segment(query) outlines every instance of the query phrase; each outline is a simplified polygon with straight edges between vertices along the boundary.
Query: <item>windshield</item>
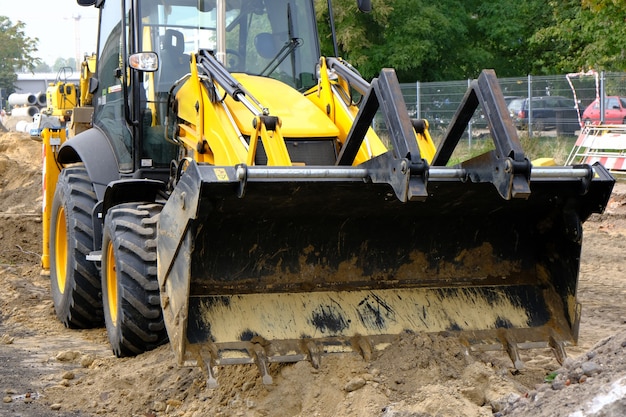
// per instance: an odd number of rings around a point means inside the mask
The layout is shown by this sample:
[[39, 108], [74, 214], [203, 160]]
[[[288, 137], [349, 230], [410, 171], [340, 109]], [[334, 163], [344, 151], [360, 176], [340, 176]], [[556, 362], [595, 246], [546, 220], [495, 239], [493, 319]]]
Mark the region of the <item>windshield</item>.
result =
[[[225, 0], [225, 17], [223, 26], [218, 24], [219, 11], [215, 0], [184, 0], [164, 1], [144, 0], [140, 4], [140, 14], [142, 18], [141, 49], [158, 51], [160, 58], [159, 91], [168, 91], [175, 81], [189, 72], [190, 55], [202, 48], [212, 50], [229, 71], [265, 76], [278, 79], [298, 89], [305, 89], [315, 84], [315, 69], [319, 56], [314, 13], [311, 0]], [[220, 31], [222, 27], [224, 40], [220, 43]]]

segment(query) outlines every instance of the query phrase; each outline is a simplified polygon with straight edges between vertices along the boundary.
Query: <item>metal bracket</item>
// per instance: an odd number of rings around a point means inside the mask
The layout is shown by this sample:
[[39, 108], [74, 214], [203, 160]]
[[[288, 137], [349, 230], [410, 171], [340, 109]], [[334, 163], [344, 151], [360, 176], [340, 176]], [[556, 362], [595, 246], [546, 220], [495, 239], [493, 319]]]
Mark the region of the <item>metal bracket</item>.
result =
[[354, 160], [377, 111], [381, 109], [392, 140], [392, 150], [363, 164], [374, 171], [372, 182], [389, 182], [395, 190], [396, 194], [401, 201], [419, 200], [427, 197], [426, 189], [428, 164], [421, 156], [417, 143], [414, 125], [408, 114], [405, 103], [395, 71], [391, 69], [383, 69], [378, 78], [373, 79], [366, 92], [362, 103], [337, 159], [336, 166], [351, 166]]
[[530, 183], [531, 165], [527, 158], [520, 162], [517, 162], [511, 158], [505, 157], [506, 158], [499, 157], [495, 151], [491, 151], [462, 163], [460, 165], [466, 172], [470, 180], [476, 183], [489, 182], [493, 184], [503, 198], [508, 200], [512, 198], [528, 198], [530, 192], [529, 181]]
[[470, 180], [477, 182], [492, 182], [504, 199], [518, 198], [527, 198], [530, 194], [530, 180], [531, 164], [524, 154], [494, 71], [490, 70], [483, 70], [478, 79], [472, 82], [451, 122], [432, 162], [432, 166], [444, 166], [448, 163], [475, 111], [480, 104], [487, 119], [490, 132], [496, 149], [488, 156], [483, 155], [466, 162], [462, 165], [470, 171]]
[[406, 158], [401, 159], [395, 158], [388, 152], [377, 157], [370, 159], [359, 166], [367, 169], [369, 179], [374, 183], [387, 183], [392, 187], [398, 199], [403, 202], [423, 200], [427, 198], [428, 164], [422, 160], [417, 163], [412, 163]]

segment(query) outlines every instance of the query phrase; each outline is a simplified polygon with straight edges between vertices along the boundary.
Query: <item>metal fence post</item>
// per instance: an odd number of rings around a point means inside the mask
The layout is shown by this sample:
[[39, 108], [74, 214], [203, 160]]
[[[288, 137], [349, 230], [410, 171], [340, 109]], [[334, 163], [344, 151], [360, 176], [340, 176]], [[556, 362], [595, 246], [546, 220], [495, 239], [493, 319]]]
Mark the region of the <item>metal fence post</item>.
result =
[[528, 129], [528, 134], [529, 138], [532, 138], [533, 134], [532, 129], [532, 75], [529, 74], [527, 78], [528, 78], [528, 115], [527, 119]]
[[600, 75], [600, 97], [598, 98], [600, 107], [600, 123], [603, 124], [605, 123], [605, 110], [606, 112], [605, 105], [605, 72], [601, 70]]
[[421, 110], [420, 90], [420, 82], [416, 80], [416, 112], [415, 117], [418, 118], [423, 118]]
[[[470, 121], [468, 124], [468, 144], [470, 150], [472, 146], [472, 119], [470, 119]], [[471, 86], [471, 83], [472, 81], [469, 77], [467, 80], [467, 84], [468, 90]], [[477, 111], [473, 112], [476, 113], [476, 112]]]

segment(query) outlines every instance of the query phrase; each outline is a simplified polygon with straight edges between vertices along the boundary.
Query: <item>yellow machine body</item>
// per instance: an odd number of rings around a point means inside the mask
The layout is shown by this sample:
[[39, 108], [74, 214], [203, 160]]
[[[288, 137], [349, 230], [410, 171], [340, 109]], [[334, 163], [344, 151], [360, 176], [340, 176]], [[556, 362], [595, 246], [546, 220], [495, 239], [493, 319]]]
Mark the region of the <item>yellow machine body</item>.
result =
[[[506, 349], [517, 367], [521, 367], [520, 348], [552, 347], [563, 360], [566, 346], [577, 342], [581, 308], [576, 296], [584, 220], [605, 209], [615, 180], [601, 165], [556, 166], [540, 160], [535, 167], [524, 154], [494, 71], [485, 70], [472, 81], [442, 140], [434, 144], [426, 120], [411, 119], [394, 69], [385, 68], [368, 82], [342, 58], [321, 56], [313, 0], [269, 0], [248, 2], [172, 0], [164, 3], [146, 0], [116, 2], [81, 0], [80, 4], [102, 8], [98, 65], [87, 59], [81, 80], [81, 105], [93, 104], [93, 127], [66, 141], [58, 150], [46, 140], [45, 184], [62, 183], [56, 194], [56, 239], [77, 237], [49, 256], [56, 315], [71, 328], [105, 321], [111, 345], [117, 356], [134, 355], [169, 340], [179, 364], [195, 362], [205, 367], [212, 385], [216, 366], [238, 363], [256, 363], [266, 383], [271, 381], [267, 363], [309, 360], [316, 367], [323, 355], [354, 350], [369, 359], [404, 331], [444, 333], [463, 339], [469, 346]], [[455, 164], [449, 162], [479, 105], [487, 118], [493, 149]], [[64, 99], [60, 86], [54, 91], [58, 108]], [[57, 258], [67, 252], [72, 260]]]
[[77, 84], [62, 81], [58, 81], [49, 85], [46, 91], [47, 103], [46, 114], [52, 116], [56, 116], [68, 121], [72, 114], [73, 109], [77, 106], [78, 100]]

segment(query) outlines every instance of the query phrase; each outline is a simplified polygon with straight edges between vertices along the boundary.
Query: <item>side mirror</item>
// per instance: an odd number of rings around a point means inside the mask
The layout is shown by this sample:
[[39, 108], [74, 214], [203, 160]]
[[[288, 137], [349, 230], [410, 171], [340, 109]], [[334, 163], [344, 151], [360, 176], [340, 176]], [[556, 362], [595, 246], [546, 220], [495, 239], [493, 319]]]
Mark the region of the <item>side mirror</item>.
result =
[[357, 6], [360, 12], [368, 13], [371, 12], [372, 8], [371, 4], [371, 0], [357, 0]]
[[81, 6], [91, 6], [95, 5], [96, 1], [97, 0], [77, 0], [78, 5]]

